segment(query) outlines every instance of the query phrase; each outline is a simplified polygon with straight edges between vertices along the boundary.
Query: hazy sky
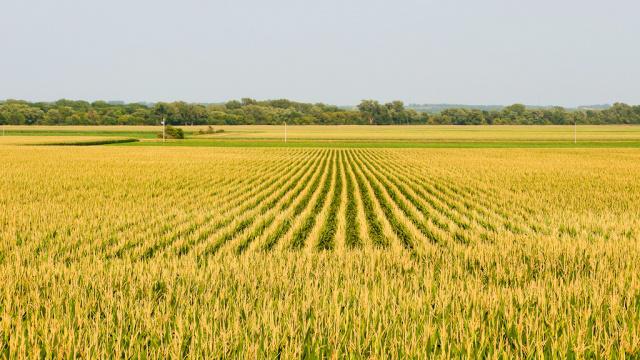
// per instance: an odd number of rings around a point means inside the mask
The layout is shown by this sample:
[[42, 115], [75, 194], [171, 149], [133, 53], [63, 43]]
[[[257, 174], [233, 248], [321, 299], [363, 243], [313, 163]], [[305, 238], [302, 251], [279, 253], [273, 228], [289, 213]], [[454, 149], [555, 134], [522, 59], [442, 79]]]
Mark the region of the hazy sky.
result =
[[215, 102], [244, 97], [261, 99], [280, 98], [337, 104], [354, 104], [367, 97], [384, 101], [398, 99], [410, 103], [439, 103], [508, 104], [512, 103], [574, 105], [619, 101], [640, 104], [640, 2], [636, 0], [461, 0], [457, 1], [297, 0], [175, 0], [0, 0], [0, 99], [54, 100], [59, 98], [140, 101], [182, 100], [197, 102]]

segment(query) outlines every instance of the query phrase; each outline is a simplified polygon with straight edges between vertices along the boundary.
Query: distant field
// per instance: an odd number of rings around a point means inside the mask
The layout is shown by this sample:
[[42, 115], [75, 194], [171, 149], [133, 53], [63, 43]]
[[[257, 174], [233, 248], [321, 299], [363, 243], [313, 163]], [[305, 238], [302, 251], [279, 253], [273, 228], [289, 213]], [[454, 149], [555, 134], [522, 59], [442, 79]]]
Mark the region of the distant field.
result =
[[[284, 126], [214, 126], [214, 130], [225, 130], [221, 133], [211, 134], [199, 134], [199, 130], [206, 130], [207, 126], [182, 126], [188, 139], [170, 142], [169, 146], [274, 147], [313, 147], [317, 146], [332, 147], [474, 147], [640, 147], [640, 126], [611, 125], [613, 126], [577, 126], [578, 144], [574, 145], [574, 126], [287, 126], [287, 144], [284, 143]], [[136, 146], [159, 145], [157, 134], [162, 132], [162, 127], [126, 126], [68, 126], [5, 126], [5, 133], [9, 136], [92, 136], [122, 137], [141, 139], [139, 143], [129, 144]], [[7, 140], [0, 139], [0, 143]]]
[[44, 134], [39, 136], [20, 135], [0, 136], [0, 145], [60, 145], [89, 144], [114, 143], [127, 140], [128, 138], [123, 137], [109, 136], [83, 135], [54, 135]]
[[69, 128], [69, 135], [60, 135], [60, 128], [38, 129], [38, 136], [13, 133], [0, 138], [0, 358], [126, 358], [324, 358], [640, 358], [640, 149], [625, 146], [638, 143], [638, 128], [616, 126], [580, 128], [584, 141], [574, 148], [568, 128], [506, 127], [457, 128], [453, 127], [366, 127], [294, 128], [287, 148], [278, 137], [278, 127], [224, 129], [228, 140], [192, 138], [164, 143], [149, 139], [130, 144], [87, 146], [32, 146], [36, 144], [80, 143], [102, 139], [125, 139], [117, 133], [152, 133], [158, 129]]
[[[287, 126], [287, 134], [289, 139], [313, 140], [400, 140], [423, 141], [551, 141], [561, 140], [568, 141], [573, 141], [573, 126], [439, 126], [417, 125], [415, 126]], [[581, 126], [577, 129], [582, 140], [640, 140], [640, 126]], [[204, 135], [201, 137], [218, 137], [222, 135], [230, 138], [253, 139], [284, 139], [284, 126], [260, 126], [252, 127], [242, 126], [240, 127], [220, 127], [225, 130], [225, 134]]]

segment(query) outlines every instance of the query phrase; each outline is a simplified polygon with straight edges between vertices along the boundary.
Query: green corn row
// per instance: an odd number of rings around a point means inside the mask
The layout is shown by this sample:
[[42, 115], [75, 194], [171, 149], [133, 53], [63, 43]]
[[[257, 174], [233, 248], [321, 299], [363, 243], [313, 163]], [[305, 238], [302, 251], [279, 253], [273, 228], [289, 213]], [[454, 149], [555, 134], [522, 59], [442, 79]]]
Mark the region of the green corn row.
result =
[[[290, 218], [285, 219], [266, 240], [262, 250], [268, 251], [272, 250], [279, 240], [288, 232], [292, 225], [294, 220], [304, 209], [315, 191], [314, 191], [319, 185], [322, 178], [322, 172], [315, 179], [308, 189], [310, 189], [295, 207]], [[322, 162], [321, 169], [326, 169], [327, 160], [325, 157]]]
[[[207, 246], [204, 251], [200, 254], [199, 259], [205, 258], [216, 253], [225, 243], [233, 239], [253, 224], [256, 219], [267, 210], [273, 207], [281, 199], [297, 184], [304, 174], [308, 174], [312, 165], [310, 160], [295, 169], [294, 174], [301, 173], [290, 180], [285, 176], [283, 181], [279, 182], [276, 188], [283, 185], [287, 185], [283, 189], [276, 194], [273, 198], [261, 207], [258, 215], [249, 217], [242, 221], [232, 230], [221, 237], [215, 242]], [[267, 198], [271, 195], [268, 191], [258, 200], [254, 201], [249, 209], [256, 208]]]
[[351, 176], [347, 171], [347, 165], [344, 157], [342, 157], [342, 167], [344, 170], [346, 178], [346, 182], [347, 202], [345, 211], [346, 221], [346, 231], [345, 238], [346, 246], [350, 248], [357, 248], [362, 246], [362, 242], [359, 236], [359, 224], [357, 218], [357, 209], [355, 197], [355, 188]]
[[[291, 245], [292, 249], [298, 249], [303, 247], [304, 243], [316, 222], [317, 214], [321, 211], [330, 188], [331, 183], [331, 179], [333, 176], [333, 166], [329, 166], [328, 174], [321, 189], [318, 197], [311, 211], [304, 220], [302, 226], [294, 233]], [[332, 152], [330, 162], [334, 162], [334, 155]]]
[[398, 237], [405, 248], [409, 250], [414, 250], [414, 240], [410, 233], [408, 228], [402, 223], [398, 219], [393, 212], [392, 206], [383, 195], [383, 191], [377, 183], [372, 179], [371, 175], [365, 172], [364, 169], [361, 169], [369, 183], [378, 201], [385, 216], [389, 222], [393, 231]]
[[398, 194], [384, 177], [376, 173], [372, 170], [373, 166], [369, 166], [366, 162], [365, 165], [372, 174], [374, 174], [384, 187], [389, 196], [398, 207], [403, 213], [416, 227], [427, 239], [433, 243], [442, 243], [442, 240], [432, 231], [426, 227], [424, 223], [415, 217], [411, 212], [407, 205], [402, 200]]
[[274, 220], [276, 216], [272, 215], [262, 221], [247, 238], [246, 237], [238, 247], [236, 251], [237, 254], [242, 254], [254, 240], [263, 234], [265, 230], [269, 227]]
[[[340, 204], [342, 189], [342, 182], [341, 171], [337, 170], [336, 172], [333, 196], [330, 205], [326, 220], [321, 231], [318, 243], [318, 249], [325, 250], [333, 249], [335, 241], [335, 235], [337, 228], [337, 217]], [[340, 162], [336, 160], [336, 168], [339, 169]]]
[[351, 152], [349, 152], [349, 163], [357, 182], [359, 189], [367, 222], [369, 236], [374, 246], [383, 247], [387, 247], [389, 244], [383, 233], [382, 226], [374, 210], [374, 206], [365, 184], [360, 174], [355, 171], [355, 167], [353, 165], [353, 158]]
[[[256, 194], [260, 193], [260, 196], [252, 196], [253, 201], [252, 201], [234, 212], [241, 214], [257, 207], [272, 194], [268, 189], [274, 188], [274, 189], [286, 183], [288, 175], [297, 173], [306, 163], [301, 163], [300, 165], [291, 169], [288, 173], [284, 175], [282, 180], [275, 184], [270, 184], [267, 182], [264, 184], [257, 190], [252, 193]], [[206, 240], [207, 238], [218, 230], [230, 224], [234, 217], [235, 216], [225, 216], [224, 219], [218, 222], [211, 228], [204, 231], [196, 238], [189, 241], [178, 249], [177, 255], [181, 256], [187, 254], [192, 247]]]
[[[307, 171], [304, 175], [304, 179], [302, 175], [296, 178], [287, 188], [288, 190], [282, 193], [281, 198], [289, 191], [292, 189], [297, 189], [285, 201], [286, 206], [280, 207], [281, 210], [286, 208], [297, 198], [304, 188], [304, 186], [316, 173], [321, 162], [319, 158], [315, 160], [315, 164], [310, 171]], [[275, 214], [271, 214], [266, 219], [262, 221], [254, 231], [241, 241], [241, 243], [236, 250], [237, 254], [243, 253], [256, 238], [262, 235], [275, 219]], [[261, 214], [263, 214], [272, 208], [277, 202], [273, 200], [269, 202], [269, 206], [264, 206], [261, 210]]]

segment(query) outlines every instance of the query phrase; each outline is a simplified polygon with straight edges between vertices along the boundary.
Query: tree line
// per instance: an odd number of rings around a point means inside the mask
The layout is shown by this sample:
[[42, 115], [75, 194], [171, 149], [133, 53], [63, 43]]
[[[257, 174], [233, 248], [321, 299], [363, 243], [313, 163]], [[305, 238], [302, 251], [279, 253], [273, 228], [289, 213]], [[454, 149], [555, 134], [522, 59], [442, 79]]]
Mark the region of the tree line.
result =
[[160, 125], [163, 119], [170, 125], [255, 125], [290, 124], [325, 124], [330, 125], [359, 124], [391, 125], [408, 124], [476, 125], [491, 124], [536, 125], [554, 124], [558, 125], [575, 124], [640, 124], [640, 105], [633, 106], [618, 102], [606, 109], [590, 110], [568, 110], [561, 107], [543, 108], [529, 108], [519, 103], [496, 110], [484, 110], [464, 108], [446, 109], [436, 114], [430, 114], [405, 107], [401, 101], [383, 103], [373, 100], [363, 100], [356, 108], [345, 108], [319, 103], [302, 103], [284, 99], [260, 101], [245, 98], [218, 104], [198, 104], [179, 101], [150, 104], [134, 103], [126, 104], [101, 101], [89, 102], [85, 101], [63, 100], [52, 102], [30, 102], [19, 100], [0, 101], [0, 124], [25, 125]]

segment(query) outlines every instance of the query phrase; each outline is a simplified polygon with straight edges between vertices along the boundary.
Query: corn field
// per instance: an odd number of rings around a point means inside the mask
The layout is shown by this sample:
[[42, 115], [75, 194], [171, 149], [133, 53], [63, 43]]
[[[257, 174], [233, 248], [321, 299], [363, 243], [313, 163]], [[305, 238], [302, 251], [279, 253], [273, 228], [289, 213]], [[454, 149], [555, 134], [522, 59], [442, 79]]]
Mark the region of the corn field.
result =
[[533, 358], [640, 358], [640, 153], [635, 149], [391, 149], [87, 147], [0, 146], [0, 358], [113, 358], [310, 357], [419, 358], [432, 357]]

